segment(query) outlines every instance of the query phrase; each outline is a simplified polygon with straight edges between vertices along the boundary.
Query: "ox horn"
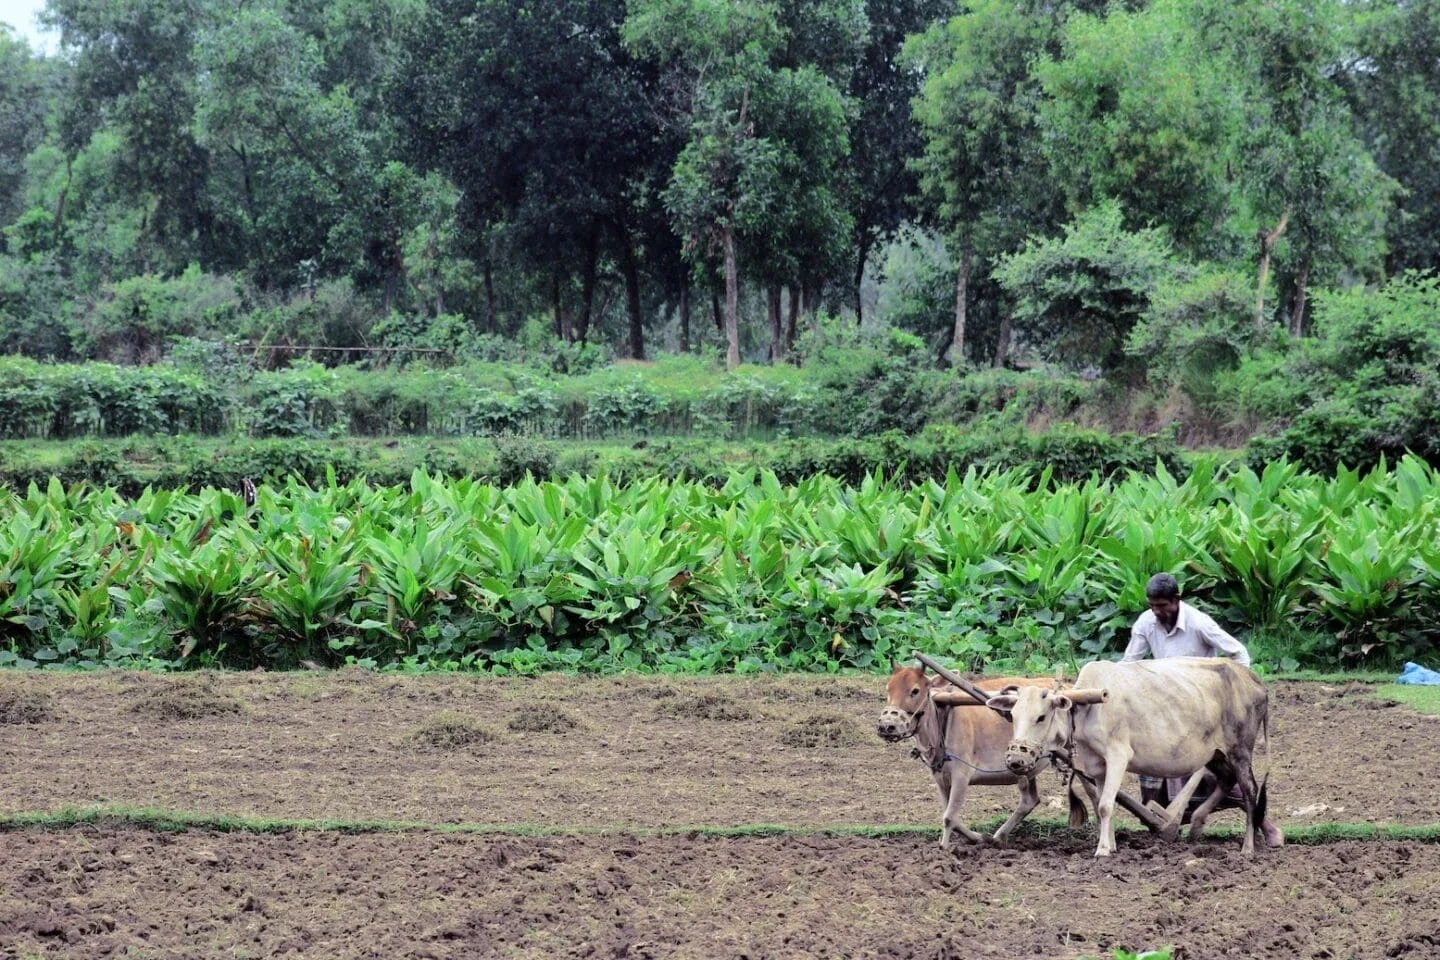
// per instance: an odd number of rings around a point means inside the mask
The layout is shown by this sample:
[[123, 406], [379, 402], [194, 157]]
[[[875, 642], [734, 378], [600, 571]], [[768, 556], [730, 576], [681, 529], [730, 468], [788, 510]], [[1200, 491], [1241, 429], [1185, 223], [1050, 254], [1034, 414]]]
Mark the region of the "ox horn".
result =
[[1073, 689], [1062, 693], [1075, 705], [1088, 705], [1106, 702], [1109, 696], [1108, 689], [1103, 688], [1095, 689]]

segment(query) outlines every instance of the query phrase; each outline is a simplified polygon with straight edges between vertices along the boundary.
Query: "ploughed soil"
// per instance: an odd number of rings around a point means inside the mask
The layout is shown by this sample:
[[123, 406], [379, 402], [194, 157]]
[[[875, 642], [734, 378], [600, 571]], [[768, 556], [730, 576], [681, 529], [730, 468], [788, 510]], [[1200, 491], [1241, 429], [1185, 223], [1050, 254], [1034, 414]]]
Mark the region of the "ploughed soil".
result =
[[198, 958], [272, 957], [355, 958], [593, 957], [664, 958], [928, 958], [1109, 956], [1110, 949], [1175, 944], [1180, 958], [1430, 958], [1440, 953], [1440, 844], [1341, 841], [1318, 847], [1288, 846], [1245, 861], [1234, 843], [1162, 844], [1143, 834], [1126, 834], [1112, 862], [1093, 861], [1090, 841], [1077, 835], [1050, 842], [1022, 838], [1013, 849], [982, 848], [952, 857], [916, 834], [874, 839], [823, 835], [759, 837], [593, 835], [537, 838], [487, 835], [293, 833], [258, 835], [193, 830], [175, 835], [104, 825], [61, 830], [0, 832], [0, 956]]
[[[571, 678], [396, 677], [344, 671], [280, 675], [0, 674], [0, 814], [102, 804], [280, 819], [329, 818], [548, 827], [564, 835], [311, 831], [267, 834], [146, 830], [114, 822], [64, 828], [0, 830], [0, 957], [319, 958], [1079, 957], [1174, 943], [1179, 957], [1372, 958], [1440, 956], [1440, 843], [1346, 841], [1240, 857], [1238, 838], [1164, 844], [1140, 830], [1122, 832], [1116, 857], [1095, 862], [1093, 829], [946, 853], [938, 849], [938, 803], [928, 770], [873, 734], [884, 678]], [[1278, 684], [1272, 687], [1271, 751], [1256, 766], [1270, 772], [1271, 812], [1284, 825], [1323, 821], [1440, 823], [1440, 721], [1379, 700], [1363, 685]], [[763, 823], [822, 828], [814, 834], [722, 836], [639, 828]], [[964, 811], [974, 821], [1007, 811], [1016, 793], [1010, 788], [975, 788]], [[834, 824], [911, 824], [936, 828], [875, 838], [823, 833]], [[1058, 776], [1046, 773], [1047, 804], [1036, 815], [1062, 819]]]
[[[551, 828], [648, 827], [774, 823], [794, 826], [938, 824], [939, 802], [931, 776], [904, 744], [885, 744], [874, 734], [885, 678], [815, 676], [674, 678], [656, 677], [502, 679], [470, 676], [392, 676], [347, 669], [339, 672], [202, 674], [177, 677], [143, 673], [0, 674], [0, 697], [15, 706], [0, 725], [0, 814], [108, 805], [285, 819], [320, 818], [547, 826]], [[1270, 752], [1258, 755], [1257, 775], [1269, 771], [1270, 815], [1284, 825], [1322, 821], [1440, 823], [1440, 720], [1376, 698], [1367, 686], [1272, 684]], [[1018, 795], [1012, 787], [972, 788], [963, 812], [972, 822], [1008, 812]], [[1034, 817], [1064, 818], [1058, 774], [1045, 773], [1040, 783], [1047, 796]], [[1239, 824], [1239, 812], [1221, 812], [1211, 823]]]

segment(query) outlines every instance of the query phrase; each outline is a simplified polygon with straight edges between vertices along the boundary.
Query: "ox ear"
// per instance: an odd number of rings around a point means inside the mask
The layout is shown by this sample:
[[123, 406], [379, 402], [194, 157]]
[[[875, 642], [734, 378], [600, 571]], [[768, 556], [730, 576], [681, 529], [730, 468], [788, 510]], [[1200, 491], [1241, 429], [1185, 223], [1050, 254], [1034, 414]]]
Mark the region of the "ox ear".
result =
[[1053, 709], [1062, 711], [1071, 709], [1073, 702], [1070, 697], [1064, 694], [1057, 694], [1049, 699]]
[[[1013, 693], [1001, 692], [1003, 693], [991, 697], [986, 703], [986, 706], [1001, 713], [1010, 713], [1014, 708], [1019, 698]], [[1014, 688], [1005, 688], [1009, 690]]]

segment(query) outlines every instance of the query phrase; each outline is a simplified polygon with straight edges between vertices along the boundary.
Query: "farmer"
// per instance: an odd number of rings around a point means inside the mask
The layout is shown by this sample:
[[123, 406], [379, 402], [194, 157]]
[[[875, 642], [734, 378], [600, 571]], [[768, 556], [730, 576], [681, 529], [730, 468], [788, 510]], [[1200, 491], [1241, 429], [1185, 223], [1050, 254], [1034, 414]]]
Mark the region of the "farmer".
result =
[[[1170, 573], [1157, 573], [1149, 580], [1146, 588], [1149, 610], [1138, 618], [1132, 629], [1132, 637], [1121, 662], [1139, 661], [1149, 653], [1155, 658], [1224, 656], [1246, 666], [1251, 664], [1246, 647], [1220, 627], [1212, 617], [1181, 601], [1178, 581]], [[1167, 806], [1171, 796], [1178, 794], [1185, 782], [1184, 778], [1165, 779], [1140, 776], [1142, 804], [1154, 799]], [[1268, 819], [1261, 825], [1269, 847], [1283, 846], [1283, 832]], [[1191, 809], [1197, 807], [1213, 788], [1213, 778], [1209, 774], [1192, 800]], [[1237, 783], [1221, 806], [1225, 808], [1243, 805], [1243, 797]]]

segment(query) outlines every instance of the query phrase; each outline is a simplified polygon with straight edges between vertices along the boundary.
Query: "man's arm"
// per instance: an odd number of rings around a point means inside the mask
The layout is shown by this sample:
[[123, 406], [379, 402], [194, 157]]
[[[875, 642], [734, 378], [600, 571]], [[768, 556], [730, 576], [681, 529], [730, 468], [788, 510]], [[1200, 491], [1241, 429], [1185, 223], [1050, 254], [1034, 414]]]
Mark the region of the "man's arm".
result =
[[1130, 662], [1142, 660], [1150, 651], [1148, 631], [1137, 623], [1132, 629], [1131, 639], [1120, 662]]
[[1245, 646], [1218, 625], [1214, 619], [1206, 615], [1198, 632], [1203, 639], [1216, 651], [1217, 655], [1227, 657], [1244, 666], [1250, 666], [1251, 659]]

